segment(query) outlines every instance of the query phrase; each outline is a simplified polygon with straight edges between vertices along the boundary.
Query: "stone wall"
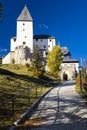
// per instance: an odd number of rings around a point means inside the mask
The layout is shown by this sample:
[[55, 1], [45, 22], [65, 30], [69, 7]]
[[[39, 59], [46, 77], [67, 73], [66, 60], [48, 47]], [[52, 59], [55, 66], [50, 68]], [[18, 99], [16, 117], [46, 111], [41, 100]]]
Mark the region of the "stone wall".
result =
[[78, 63], [63, 63], [61, 69], [60, 76], [62, 80], [73, 80], [73, 75], [75, 74], [75, 70], [79, 71], [76, 69]]
[[29, 62], [30, 56], [30, 49], [26, 46], [22, 46], [24, 45], [20, 46], [19, 46], [15, 48], [15, 64], [24, 64], [24, 62]]

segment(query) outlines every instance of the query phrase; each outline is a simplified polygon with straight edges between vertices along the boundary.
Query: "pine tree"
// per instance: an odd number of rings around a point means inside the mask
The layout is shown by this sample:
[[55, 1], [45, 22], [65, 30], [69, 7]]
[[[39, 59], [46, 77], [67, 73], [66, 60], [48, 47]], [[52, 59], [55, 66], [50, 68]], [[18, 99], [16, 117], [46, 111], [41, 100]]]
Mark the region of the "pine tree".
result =
[[43, 67], [43, 62], [42, 57], [40, 53], [39, 47], [37, 45], [34, 49], [31, 59], [31, 66], [34, 72], [34, 75], [35, 73], [38, 77], [40, 75], [42, 70], [41, 70]]

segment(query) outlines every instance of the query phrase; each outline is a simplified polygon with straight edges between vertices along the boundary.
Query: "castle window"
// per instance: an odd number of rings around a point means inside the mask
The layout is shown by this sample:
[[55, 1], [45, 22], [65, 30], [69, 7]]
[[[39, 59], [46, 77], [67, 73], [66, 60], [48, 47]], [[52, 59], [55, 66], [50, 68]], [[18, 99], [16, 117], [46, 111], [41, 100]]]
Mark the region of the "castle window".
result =
[[36, 41], [38, 41], [38, 38], [36, 38]]
[[16, 38], [14, 38], [14, 43], [16, 40]]
[[44, 45], [44, 48], [46, 48], [46, 45]]
[[25, 25], [25, 23], [22, 24]]
[[24, 45], [27, 43], [24, 41], [23, 44]]
[[46, 52], [46, 55], [48, 55], [48, 52]]
[[50, 47], [50, 45], [47, 46]]
[[42, 43], [42, 38], [41, 41]]
[[25, 29], [22, 30], [25, 31]]
[[51, 43], [51, 38], [50, 41]]
[[26, 36], [25, 37], [26, 39]]

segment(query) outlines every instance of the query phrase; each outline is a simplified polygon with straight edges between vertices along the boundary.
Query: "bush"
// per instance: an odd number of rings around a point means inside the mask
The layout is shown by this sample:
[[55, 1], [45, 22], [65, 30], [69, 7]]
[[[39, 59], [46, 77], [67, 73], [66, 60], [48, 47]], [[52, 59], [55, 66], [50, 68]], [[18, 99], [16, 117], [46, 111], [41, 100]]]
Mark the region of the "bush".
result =
[[34, 76], [39, 77], [40, 77], [41, 73], [40, 71], [34, 71], [33, 74]]
[[87, 92], [87, 84], [86, 81], [83, 85], [84, 90]]
[[76, 91], [80, 92], [80, 76], [79, 74], [76, 78]]
[[30, 69], [30, 64], [29, 63], [25, 63], [25, 66], [29, 72]]
[[30, 64], [29, 63], [25, 63], [25, 65], [28, 69], [30, 66]]

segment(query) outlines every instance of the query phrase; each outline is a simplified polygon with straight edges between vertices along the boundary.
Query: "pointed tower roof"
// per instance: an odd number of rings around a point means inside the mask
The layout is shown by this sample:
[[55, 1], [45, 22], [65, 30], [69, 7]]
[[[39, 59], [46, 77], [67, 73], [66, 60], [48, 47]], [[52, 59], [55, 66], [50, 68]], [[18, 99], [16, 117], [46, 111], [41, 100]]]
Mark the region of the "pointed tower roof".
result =
[[18, 15], [17, 21], [33, 21], [33, 20], [26, 5], [25, 5], [22, 11], [19, 16]]

